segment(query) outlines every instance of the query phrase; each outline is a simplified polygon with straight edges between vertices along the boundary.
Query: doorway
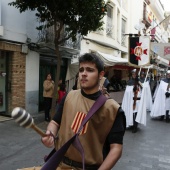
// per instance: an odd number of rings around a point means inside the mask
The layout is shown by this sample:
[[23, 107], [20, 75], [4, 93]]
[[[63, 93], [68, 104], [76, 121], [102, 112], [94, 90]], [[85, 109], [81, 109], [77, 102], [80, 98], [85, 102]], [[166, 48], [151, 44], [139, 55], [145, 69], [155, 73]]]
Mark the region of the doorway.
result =
[[6, 85], [6, 68], [7, 70], [6, 63], [6, 52], [4, 51], [0, 51], [0, 113], [5, 113], [6, 111], [6, 87], [5, 89]]
[[[43, 100], [44, 102], [43, 95], [43, 83], [47, 74], [51, 72], [52, 78], [55, 82], [55, 78], [57, 69], [57, 63], [52, 62], [48, 62], [42, 58], [41, 57], [40, 63], [39, 80], [39, 111], [45, 110], [44, 109], [44, 104]], [[62, 58], [62, 64], [60, 70], [60, 79], [62, 79], [63, 84], [65, 81], [67, 70], [67, 60], [66, 58]]]

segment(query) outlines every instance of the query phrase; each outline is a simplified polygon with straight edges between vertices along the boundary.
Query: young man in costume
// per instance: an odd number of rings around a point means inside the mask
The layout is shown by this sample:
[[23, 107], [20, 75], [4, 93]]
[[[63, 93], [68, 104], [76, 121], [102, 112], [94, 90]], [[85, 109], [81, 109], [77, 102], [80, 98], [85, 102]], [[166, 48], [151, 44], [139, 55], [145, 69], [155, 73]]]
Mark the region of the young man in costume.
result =
[[[58, 132], [58, 139], [56, 148], [60, 148], [64, 144], [75, 134], [77, 129], [74, 127], [82, 121], [79, 116], [85, 116], [89, 110], [97, 99], [102, 93], [99, 86], [101, 80], [104, 74], [104, 64], [101, 59], [94, 54], [87, 53], [79, 58], [79, 78], [81, 89], [75, 90], [70, 91], [65, 98], [61, 102], [57, 112], [53, 119], [49, 124], [46, 132], [47, 136], [42, 138], [43, 144], [48, 147], [54, 147], [54, 140], [51, 134], [52, 132], [56, 136]], [[122, 152], [123, 145], [123, 138], [126, 126], [125, 123], [126, 123], [125, 116], [123, 111], [117, 102], [112, 99], [108, 98], [104, 105], [91, 117], [84, 127], [79, 136], [79, 139], [83, 147], [85, 154], [85, 169], [94, 170], [108, 170], [112, 169], [121, 156]], [[73, 169], [73, 170], [82, 168], [82, 161], [81, 154], [71, 145], [67, 151], [62, 161], [59, 166], [60, 169]]]

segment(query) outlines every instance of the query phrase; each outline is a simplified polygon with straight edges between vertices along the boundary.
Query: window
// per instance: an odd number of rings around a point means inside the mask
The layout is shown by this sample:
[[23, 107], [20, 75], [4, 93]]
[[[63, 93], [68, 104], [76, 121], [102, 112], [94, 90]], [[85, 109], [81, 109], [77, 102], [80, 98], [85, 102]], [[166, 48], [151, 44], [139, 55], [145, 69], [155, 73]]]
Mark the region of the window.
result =
[[108, 5], [107, 10], [107, 16], [106, 31], [106, 35], [110, 37], [113, 37], [113, 7]]
[[124, 35], [126, 32], [126, 19], [122, 18], [122, 22], [121, 31], [122, 35], [121, 33], [122, 38], [121, 45], [124, 46], [126, 45], [126, 36]]

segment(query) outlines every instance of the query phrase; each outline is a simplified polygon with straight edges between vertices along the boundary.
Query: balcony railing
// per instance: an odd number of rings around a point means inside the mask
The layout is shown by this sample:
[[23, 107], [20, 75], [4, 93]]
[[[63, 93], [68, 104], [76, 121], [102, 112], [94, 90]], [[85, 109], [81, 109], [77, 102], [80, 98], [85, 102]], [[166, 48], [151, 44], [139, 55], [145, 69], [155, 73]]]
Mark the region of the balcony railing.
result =
[[122, 46], [127, 47], [127, 36], [123, 34], [125, 34], [126, 33], [122, 33], [121, 40], [121, 44]]
[[143, 20], [143, 22], [147, 28], [150, 26], [151, 26], [151, 22], [153, 21], [150, 20], [149, 13], [146, 11], [144, 11]]
[[[55, 35], [54, 26], [51, 26], [51, 27], [40, 30], [38, 36], [38, 43], [41, 43], [50, 44], [54, 45], [54, 41]], [[71, 38], [70, 38], [66, 40], [61, 44], [60, 45], [71, 49], [75, 49], [80, 50], [80, 46], [81, 36], [78, 34], [77, 33], [76, 39], [77, 40], [73, 42]], [[65, 26], [64, 29], [61, 31], [60, 36], [61, 37], [60, 40], [66, 38], [66, 37], [68, 34], [67, 30], [66, 32], [65, 30]]]
[[106, 35], [112, 38], [114, 38], [113, 30], [114, 26], [112, 20], [112, 18], [107, 17], [106, 30]]

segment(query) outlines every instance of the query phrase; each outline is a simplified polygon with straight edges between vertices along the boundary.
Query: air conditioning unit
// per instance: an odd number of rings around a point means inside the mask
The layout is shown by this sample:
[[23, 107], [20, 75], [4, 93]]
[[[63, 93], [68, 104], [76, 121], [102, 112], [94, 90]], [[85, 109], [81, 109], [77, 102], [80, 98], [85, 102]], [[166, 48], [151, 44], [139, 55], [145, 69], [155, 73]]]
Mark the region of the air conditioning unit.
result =
[[4, 34], [4, 27], [2, 26], [0, 26], [0, 36], [3, 36]]

